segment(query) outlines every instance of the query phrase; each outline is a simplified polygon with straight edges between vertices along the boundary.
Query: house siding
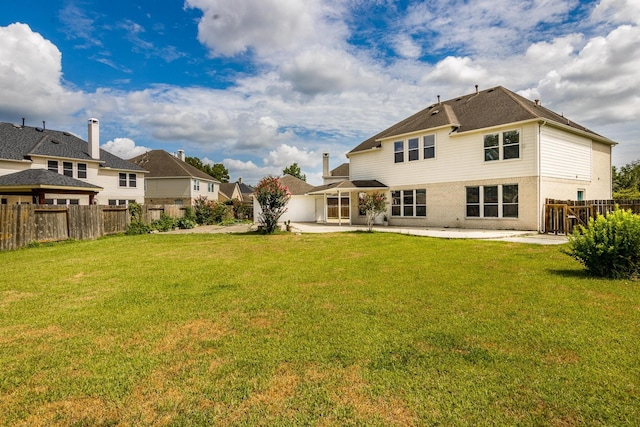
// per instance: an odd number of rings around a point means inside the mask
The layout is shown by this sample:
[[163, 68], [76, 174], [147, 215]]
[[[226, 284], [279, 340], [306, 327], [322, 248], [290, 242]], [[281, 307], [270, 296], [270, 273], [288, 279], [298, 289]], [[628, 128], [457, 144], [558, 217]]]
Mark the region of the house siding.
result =
[[540, 172], [541, 176], [553, 178], [578, 180], [583, 181], [591, 181], [592, 165], [592, 143], [591, 139], [568, 133], [549, 126], [540, 126], [540, 133], [541, 168]]
[[[450, 134], [451, 128], [441, 129], [436, 132], [436, 156], [432, 159], [422, 159], [422, 152], [418, 161], [394, 163], [394, 142], [404, 138], [392, 138], [382, 141], [381, 148], [350, 156], [352, 180], [376, 179], [388, 186], [411, 185], [454, 182], [470, 180], [505, 178], [513, 178], [536, 175], [536, 157], [537, 125], [530, 124], [499, 127], [454, 136]], [[485, 162], [484, 155], [483, 136], [489, 133], [500, 132], [516, 129], [520, 130], [520, 158]], [[415, 135], [421, 138], [435, 132], [423, 132]]]

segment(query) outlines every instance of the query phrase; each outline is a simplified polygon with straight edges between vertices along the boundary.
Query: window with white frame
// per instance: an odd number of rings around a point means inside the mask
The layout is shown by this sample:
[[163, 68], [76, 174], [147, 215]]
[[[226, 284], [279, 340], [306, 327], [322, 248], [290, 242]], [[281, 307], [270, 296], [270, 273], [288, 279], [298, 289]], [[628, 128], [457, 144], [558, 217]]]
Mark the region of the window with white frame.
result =
[[71, 162], [63, 162], [63, 175], [70, 177], [73, 177], [73, 163]]
[[433, 135], [427, 135], [423, 137], [423, 157], [424, 159], [428, 159], [435, 158], [435, 134], [431, 134]]
[[466, 187], [466, 217], [474, 218], [518, 218], [518, 184], [509, 184], [507, 185], [475, 186]]
[[395, 142], [394, 143], [394, 162], [396, 163], [400, 163], [404, 162], [404, 141], [397, 141]]
[[210, 182], [208, 182], [208, 192], [210, 193], [214, 192], [214, 183]]
[[59, 173], [58, 168], [58, 161], [54, 160], [48, 160], [47, 163], [47, 169], [50, 171], [57, 173]]
[[77, 166], [77, 177], [80, 178], [87, 178], [87, 164], [85, 163], [78, 163]]
[[391, 192], [391, 215], [401, 217], [422, 217], [426, 216], [426, 189], [416, 189], [414, 190], [399, 190]]
[[408, 140], [408, 161], [415, 161], [419, 160], [419, 138], [412, 138]]
[[119, 173], [119, 186], [122, 187], [127, 187], [127, 174], [125, 173]]
[[136, 174], [132, 173], [133, 174], [129, 174], [129, 187], [135, 188], [136, 186], [137, 188], [137, 178]]
[[196, 179], [194, 179], [193, 182], [193, 190], [195, 191], [199, 191], [200, 189], [200, 181]]
[[520, 134], [519, 130], [511, 130], [503, 132], [484, 135], [483, 139], [484, 145], [484, 161], [492, 161], [514, 159], [520, 158]]

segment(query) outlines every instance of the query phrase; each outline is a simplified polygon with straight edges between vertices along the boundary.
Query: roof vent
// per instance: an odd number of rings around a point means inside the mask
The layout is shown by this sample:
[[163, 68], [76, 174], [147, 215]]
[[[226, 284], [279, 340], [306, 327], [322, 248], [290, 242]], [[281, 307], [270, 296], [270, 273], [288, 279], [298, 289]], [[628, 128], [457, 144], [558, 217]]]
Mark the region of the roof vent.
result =
[[486, 91], [489, 93], [492, 92], [496, 89], [494, 88], [492, 88]]
[[437, 110], [432, 111], [431, 114], [432, 116], [438, 114], [439, 112], [439, 110], [435, 109]]
[[536, 107], [540, 105], [540, 100], [538, 99], [536, 99], [534, 100], [535, 104]]
[[44, 130], [44, 129], [40, 127], [36, 127], [35, 130], [39, 132], [43, 132]]
[[67, 136], [71, 136], [72, 135], [68, 132], [65, 131], [64, 130], [63, 135]]
[[51, 139], [51, 142], [54, 144], [61, 144], [59, 143], [61, 142], [56, 139]]

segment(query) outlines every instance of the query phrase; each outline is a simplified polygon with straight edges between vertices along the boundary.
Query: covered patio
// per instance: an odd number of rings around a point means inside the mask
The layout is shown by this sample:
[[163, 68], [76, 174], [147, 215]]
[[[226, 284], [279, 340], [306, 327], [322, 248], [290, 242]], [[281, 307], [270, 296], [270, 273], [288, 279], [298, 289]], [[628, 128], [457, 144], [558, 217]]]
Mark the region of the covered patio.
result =
[[[72, 197], [81, 204], [93, 204], [95, 196], [104, 188], [44, 169], [29, 169], [0, 177], [0, 196], [3, 204], [50, 204], [54, 200], [68, 200]], [[87, 202], [81, 203], [81, 199]]]
[[387, 191], [388, 187], [376, 180], [345, 180], [316, 187], [311, 191], [306, 194], [319, 197], [316, 200], [316, 214], [317, 222], [326, 223], [336, 223], [339, 225], [352, 225], [353, 209], [357, 209], [358, 194], [370, 191]]

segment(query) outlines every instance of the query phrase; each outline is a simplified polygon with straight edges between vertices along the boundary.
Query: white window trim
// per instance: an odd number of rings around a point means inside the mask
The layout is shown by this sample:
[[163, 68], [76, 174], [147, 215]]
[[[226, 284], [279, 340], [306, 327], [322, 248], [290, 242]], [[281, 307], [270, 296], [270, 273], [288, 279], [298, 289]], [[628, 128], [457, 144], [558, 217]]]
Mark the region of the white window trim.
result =
[[[517, 161], [522, 159], [522, 130], [519, 128], [515, 128], [513, 129], [509, 129], [493, 132], [486, 133], [482, 134], [482, 155], [483, 163], [487, 164], [491, 164], [497, 162], [504, 162]], [[519, 141], [517, 145], [519, 150], [517, 158], [504, 159], [504, 146], [503, 142], [505, 133], [514, 131], [518, 131]], [[490, 160], [486, 160], [485, 153], [486, 149], [484, 145], [485, 136], [498, 134], [498, 159]]]
[[[472, 185], [465, 186], [465, 219], [474, 220], [519, 220], [520, 212], [520, 185], [516, 183], [506, 183], [504, 184]], [[504, 210], [503, 205], [504, 205], [503, 198], [503, 186], [510, 186], [513, 185], [518, 186], [518, 203], [516, 204], [518, 207], [518, 216], [514, 217], [503, 217]], [[484, 217], [484, 187], [493, 187], [498, 186], [498, 216], [494, 216]], [[466, 188], [479, 188], [479, 216], [467, 216], [467, 207], [469, 204], [466, 199]]]

